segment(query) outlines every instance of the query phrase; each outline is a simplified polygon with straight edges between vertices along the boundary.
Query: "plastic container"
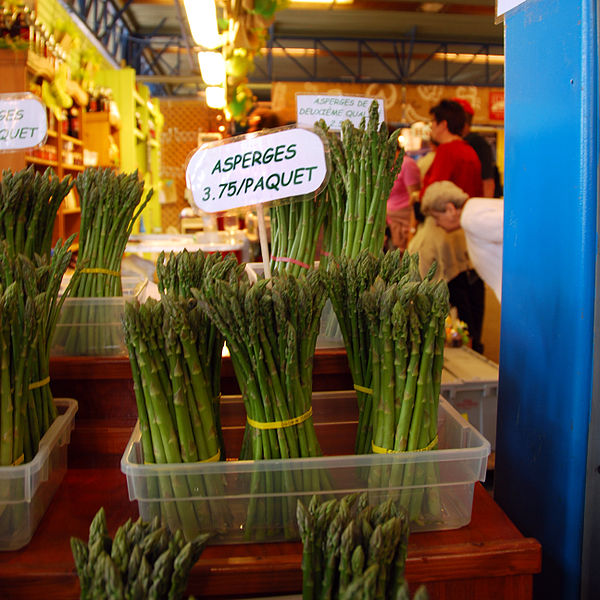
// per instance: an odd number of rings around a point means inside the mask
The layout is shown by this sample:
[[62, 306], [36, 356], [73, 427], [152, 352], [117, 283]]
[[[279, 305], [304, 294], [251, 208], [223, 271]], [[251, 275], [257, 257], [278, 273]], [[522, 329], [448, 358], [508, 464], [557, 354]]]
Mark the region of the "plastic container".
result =
[[[138, 294], [140, 289], [147, 284], [147, 279], [141, 276], [121, 276], [122, 296], [133, 296]], [[61, 281], [61, 287], [60, 285], [59, 295], [63, 294], [72, 277], [72, 273], [65, 273]], [[69, 299], [64, 300], [68, 301]]]
[[123, 295], [114, 297], [66, 298], [62, 306], [51, 345], [51, 356], [114, 356], [127, 355], [127, 349], [125, 343], [122, 322], [126, 302], [135, 300], [142, 292], [149, 282], [135, 277], [122, 279]]
[[[320, 330], [316, 343], [316, 349], [335, 348], [341, 348], [345, 347], [344, 341], [338, 321], [332, 305], [328, 298], [321, 314]], [[251, 279], [256, 280], [257, 276], [262, 276], [264, 272], [264, 268], [263, 263], [255, 262], [246, 264], [246, 271]], [[320, 262], [316, 261], [315, 268], [318, 268]]]
[[[214, 533], [213, 543], [228, 543], [293, 540], [298, 538], [295, 513], [298, 498], [308, 503], [314, 494], [324, 498], [339, 497], [350, 493], [367, 491], [372, 505], [392, 497], [405, 506], [424, 498], [440, 504], [424, 522], [412, 522], [412, 531], [429, 531], [459, 528], [469, 523], [471, 517], [474, 483], [485, 479], [490, 443], [454, 410], [448, 402], [441, 398], [438, 424], [439, 450], [395, 454], [341, 455], [299, 459], [156, 465], [143, 463], [139, 428], [135, 428], [121, 460], [121, 469], [127, 478], [129, 498], [137, 501], [140, 514], [145, 521], [157, 515], [173, 530], [182, 527], [187, 537], [210, 531]], [[320, 392], [313, 395], [313, 413], [317, 435], [325, 451], [325, 437], [338, 437], [346, 443], [354, 444], [351, 427], [356, 428], [356, 421], [346, 420], [352, 411], [340, 410], [340, 392]], [[343, 402], [356, 404], [356, 397], [350, 392], [343, 392]], [[319, 422], [324, 415], [329, 422]]]
[[249, 242], [243, 231], [239, 230], [232, 233], [224, 231], [203, 231], [192, 234], [135, 234], [130, 236], [125, 251], [127, 253], [145, 255], [149, 260], [156, 261], [161, 251], [168, 255], [171, 251], [177, 253], [185, 249], [192, 252], [201, 250], [206, 253], [234, 253], [239, 262], [247, 261], [249, 256]]
[[441, 393], [456, 409], [465, 418], [491, 443], [491, 450], [495, 450], [496, 434], [499, 368], [497, 364], [489, 360], [480, 354], [467, 347], [444, 348], [444, 366], [442, 374]]
[[0, 467], [0, 550], [16, 550], [28, 544], [51, 501], [66, 472], [67, 466], [67, 449], [74, 424], [74, 420], [78, 407], [76, 400], [70, 399], [55, 399], [59, 415], [41, 440], [37, 454], [31, 462], [22, 465]]

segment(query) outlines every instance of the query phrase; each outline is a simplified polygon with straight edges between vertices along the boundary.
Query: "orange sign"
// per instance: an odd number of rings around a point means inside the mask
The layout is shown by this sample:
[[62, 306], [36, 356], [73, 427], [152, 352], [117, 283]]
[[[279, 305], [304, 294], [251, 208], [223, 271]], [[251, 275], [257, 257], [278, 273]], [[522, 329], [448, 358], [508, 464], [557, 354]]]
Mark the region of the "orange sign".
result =
[[489, 96], [489, 118], [492, 120], [504, 120], [504, 91], [490, 91]]

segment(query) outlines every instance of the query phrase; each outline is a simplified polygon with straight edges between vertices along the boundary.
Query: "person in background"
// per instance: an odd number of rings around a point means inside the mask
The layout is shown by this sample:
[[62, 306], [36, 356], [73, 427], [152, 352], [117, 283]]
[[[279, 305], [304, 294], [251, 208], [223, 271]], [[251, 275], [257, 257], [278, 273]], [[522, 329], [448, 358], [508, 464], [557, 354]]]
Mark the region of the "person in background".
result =
[[460, 217], [468, 195], [451, 181], [437, 181], [428, 186], [421, 200], [421, 209], [426, 216], [424, 224], [418, 230], [408, 246], [408, 252], [419, 254], [419, 267], [422, 277], [427, 273], [434, 260], [437, 262], [436, 278], [441, 278], [447, 281], [450, 294], [450, 304], [457, 309], [458, 317], [467, 324], [472, 343], [472, 348], [479, 353], [483, 352], [481, 338], [483, 321], [485, 289], [483, 281], [475, 270], [469, 256], [464, 232], [460, 225]]
[[443, 100], [429, 111], [433, 118], [431, 125], [431, 138], [439, 144], [432, 163], [425, 175], [421, 192], [421, 199], [431, 183], [439, 181], [451, 181], [466, 193], [468, 197], [481, 197], [483, 192], [481, 173], [481, 164], [477, 155], [471, 146], [463, 140], [462, 135], [466, 121], [465, 111], [459, 103], [449, 100]]
[[[419, 168], [421, 180], [420, 187], [423, 187], [425, 175], [432, 164], [435, 157], [435, 153], [439, 144], [437, 142], [430, 138], [429, 142], [430, 150], [424, 155], [417, 159], [417, 164]], [[423, 223], [425, 218], [420, 209], [420, 202], [417, 200], [413, 202], [413, 212], [416, 223], [419, 225]]]
[[429, 139], [429, 146], [430, 148], [428, 152], [416, 160], [421, 176], [421, 182], [423, 183], [425, 175], [433, 162], [438, 144], [433, 139]]
[[491, 198], [471, 198], [463, 207], [460, 217], [461, 226], [465, 234], [469, 256], [475, 268], [485, 282], [494, 292], [499, 302], [501, 302], [503, 227], [504, 204], [503, 199]]
[[247, 133], [259, 131], [266, 129], [276, 128], [282, 125], [277, 113], [269, 109], [261, 107], [257, 107], [252, 111], [248, 117], [248, 124]]
[[405, 154], [403, 160], [401, 169], [395, 181], [387, 201], [387, 214], [386, 219], [390, 230], [391, 240], [394, 247], [404, 251], [408, 243], [410, 232], [412, 211], [411, 202], [411, 195], [419, 190], [421, 185], [421, 178], [419, 169], [415, 160]]
[[482, 197], [494, 197], [494, 193], [496, 185], [495, 180], [495, 164], [491, 147], [484, 137], [475, 132], [471, 131], [472, 120], [474, 115], [474, 111], [471, 105], [467, 100], [458, 98], [451, 99], [461, 105], [465, 113], [466, 119], [465, 125], [462, 134], [464, 139], [475, 151], [481, 163], [481, 173], [483, 189]]

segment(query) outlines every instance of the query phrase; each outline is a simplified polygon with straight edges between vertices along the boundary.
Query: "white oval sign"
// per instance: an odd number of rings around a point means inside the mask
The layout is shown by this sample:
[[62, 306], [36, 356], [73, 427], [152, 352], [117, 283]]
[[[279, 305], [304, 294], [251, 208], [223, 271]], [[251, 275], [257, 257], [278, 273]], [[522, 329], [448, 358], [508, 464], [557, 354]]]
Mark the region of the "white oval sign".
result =
[[324, 142], [320, 136], [313, 132], [297, 128], [288, 128], [270, 133], [260, 134], [251, 134], [205, 145], [196, 151], [189, 160], [186, 171], [187, 186], [191, 189], [195, 205], [207, 212], [216, 212], [288, 198], [302, 196], [318, 191], [326, 181], [328, 171]]
[[369, 120], [369, 112], [372, 102], [377, 100], [379, 108], [379, 123], [383, 122], [385, 118], [384, 100], [377, 98], [346, 95], [324, 95], [305, 93], [297, 93], [296, 97], [297, 111], [297, 125], [312, 128], [317, 121], [323, 119], [331, 130], [340, 131], [343, 121], [350, 120], [355, 127], [359, 126], [362, 119]]
[[0, 94], [0, 151], [16, 151], [35, 147], [45, 142], [47, 135], [47, 124], [46, 109], [43, 103], [35, 96], [29, 93], [22, 94]]

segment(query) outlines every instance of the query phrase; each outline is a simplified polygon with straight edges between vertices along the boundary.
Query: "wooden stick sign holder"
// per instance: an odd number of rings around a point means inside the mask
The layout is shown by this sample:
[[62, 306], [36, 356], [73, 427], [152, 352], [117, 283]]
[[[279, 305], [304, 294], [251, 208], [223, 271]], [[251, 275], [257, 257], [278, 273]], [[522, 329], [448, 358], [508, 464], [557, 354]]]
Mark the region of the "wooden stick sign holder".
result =
[[285, 201], [300, 201], [315, 197], [325, 186], [329, 175], [326, 142], [319, 134], [309, 130], [293, 127], [284, 127], [235, 137], [222, 141], [205, 144], [195, 151], [188, 161], [186, 172], [187, 187], [191, 190], [195, 205], [202, 210], [211, 213], [254, 206], [257, 213], [260, 245], [265, 277], [271, 278], [270, 257], [264, 211], [264, 204]]
[[256, 207], [258, 223], [259, 237], [265, 279], [271, 279], [271, 271], [269, 251], [264, 211], [263, 204], [258, 204]]

